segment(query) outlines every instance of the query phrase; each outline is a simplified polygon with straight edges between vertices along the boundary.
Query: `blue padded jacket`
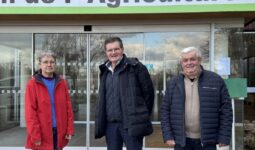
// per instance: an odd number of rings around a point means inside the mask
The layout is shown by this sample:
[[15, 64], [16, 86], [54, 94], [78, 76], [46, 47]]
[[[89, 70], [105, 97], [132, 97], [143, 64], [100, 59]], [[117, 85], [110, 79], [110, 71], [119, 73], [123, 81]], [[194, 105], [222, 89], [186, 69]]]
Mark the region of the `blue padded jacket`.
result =
[[[203, 145], [220, 143], [229, 145], [231, 137], [232, 122], [233, 118], [232, 113], [231, 99], [230, 98], [224, 80], [220, 76], [213, 72], [202, 69], [199, 79], [198, 84], [199, 97], [200, 103], [200, 117], [201, 137], [201, 141]], [[167, 82], [167, 86], [164, 98], [161, 107], [161, 128], [163, 133], [163, 137], [164, 141], [171, 140], [175, 140], [176, 144], [180, 144], [181, 146], [185, 146], [186, 141], [185, 128], [185, 96], [184, 75], [180, 74], [172, 78]]]

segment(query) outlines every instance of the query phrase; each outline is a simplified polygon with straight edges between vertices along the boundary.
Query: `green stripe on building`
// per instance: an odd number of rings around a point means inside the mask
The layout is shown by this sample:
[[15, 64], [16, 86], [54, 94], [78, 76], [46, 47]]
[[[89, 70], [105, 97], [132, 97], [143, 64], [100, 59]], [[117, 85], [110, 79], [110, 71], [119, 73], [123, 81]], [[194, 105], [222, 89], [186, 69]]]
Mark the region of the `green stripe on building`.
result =
[[112, 8], [106, 7], [108, 6], [102, 7], [0, 7], [0, 14], [129, 14], [150, 13], [190, 13], [209, 12], [246, 12], [255, 11], [255, 4], [212, 4], [210, 5], [185, 5], [163, 6], [131, 6]]

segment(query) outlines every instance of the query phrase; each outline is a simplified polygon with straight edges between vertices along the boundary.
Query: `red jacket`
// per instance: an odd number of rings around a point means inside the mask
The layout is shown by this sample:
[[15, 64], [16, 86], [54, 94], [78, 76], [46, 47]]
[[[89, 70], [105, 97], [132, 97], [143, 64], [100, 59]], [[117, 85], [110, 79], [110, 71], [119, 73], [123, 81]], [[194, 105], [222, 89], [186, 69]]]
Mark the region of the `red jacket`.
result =
[[[53, 150], [53, 141], [52, 124], [51, 109], [50, 96], [47, 89], [42, 80], [40, 74], [37, 74], [29, 81], [26, 88], [25, 97], [25, 115], [27, 130], [26, 148], [32, 149], [47, 150]], [[68, 134], [73, 135], [74, 133], [73, 117], [73, 113], [70, 99], [66, 82], [65, 80], [56, 75], [56, 82], [54, 94], [55, 94], [55, 109], [57, 126], [58, 140], [58, 148], [62, 148], [68, 144], [68, 140], [64, 136]], [[33, 144], [37, 141], [41, 141], [41, 146], [36, 146]]]

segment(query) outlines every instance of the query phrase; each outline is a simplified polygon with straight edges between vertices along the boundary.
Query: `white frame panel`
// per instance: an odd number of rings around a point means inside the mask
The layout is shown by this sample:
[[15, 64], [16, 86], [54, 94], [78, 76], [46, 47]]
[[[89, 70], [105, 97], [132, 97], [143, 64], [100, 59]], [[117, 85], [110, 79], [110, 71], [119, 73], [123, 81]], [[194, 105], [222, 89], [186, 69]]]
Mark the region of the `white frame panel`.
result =
[[255, 87], [248, 87], [247, 90], [248, 93], [255, 93]]
[[175, 25], [122, 25], [92, 25], [92, 31], [84, 31], [84, 27], [83, 25], [79, 25], [71, 26], [73, 25], [66, 26], [62, 25], [48, 26], [50, 25], [44, 26], [29, 26], [25, 25], [17, 26], [12, 26], [0, 25], [0, 33], [53, 33], [51, 34], [58, 33], [109, 33], [126, 33], [157, 32], [184, 32], [188, 31], [191, 32], [206, 31], [210, 32], [210, 24], [177, 24]]

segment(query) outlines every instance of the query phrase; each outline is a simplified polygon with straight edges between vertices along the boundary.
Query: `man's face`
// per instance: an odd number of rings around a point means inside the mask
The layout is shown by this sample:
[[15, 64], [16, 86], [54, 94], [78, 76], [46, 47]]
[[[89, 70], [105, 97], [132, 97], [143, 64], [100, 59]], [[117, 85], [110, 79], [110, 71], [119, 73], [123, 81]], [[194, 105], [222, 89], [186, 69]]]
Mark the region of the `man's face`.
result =
[[197, 56], [195, 51], [191, 51], [187, 53], [183, 53], [181, 56], [181, 65], [183, 70], [184, 76], [185, 74], [188, 78], [193, 79], [197, 77], [200, 71], [201, 59], [197, 57]]
[[106, 46], [105, 52], [109, 61], [115, 64], [115, 63], [122, 58], [124, 49], [120, 47], [120, 45], [118, 41], [110, 43], [109, 42]]
[[53, 57], [51, 56], [45, 56], [44, 58], [43, 56], [39, 65], [39, 66], [42, 71], [42, 75], [46, 77], [48, 77], [52, 76], [55, 71], [55, 61]]

